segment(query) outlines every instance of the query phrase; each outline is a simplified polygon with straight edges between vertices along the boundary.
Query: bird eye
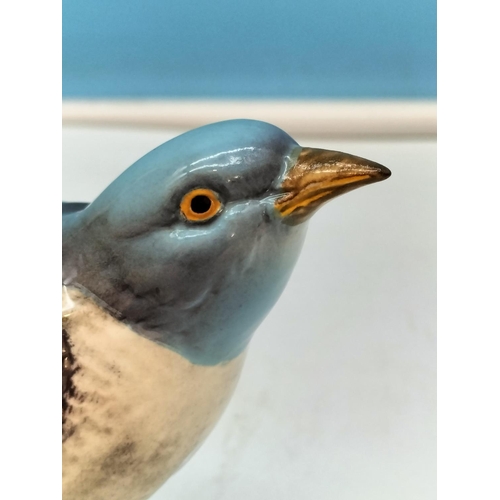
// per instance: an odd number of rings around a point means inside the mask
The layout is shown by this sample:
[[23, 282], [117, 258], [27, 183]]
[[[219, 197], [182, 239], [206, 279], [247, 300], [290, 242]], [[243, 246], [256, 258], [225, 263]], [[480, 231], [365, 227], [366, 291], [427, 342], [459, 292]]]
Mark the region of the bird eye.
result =
[[207, 221], [219, 213], [222, 207], [222, 204], [217, 194], [213, 191], [209, 189], [203, 189], [199, 188], [188, 192], [183, 198], [180, 205], [181, 212], [188, 221], [197, 222]]

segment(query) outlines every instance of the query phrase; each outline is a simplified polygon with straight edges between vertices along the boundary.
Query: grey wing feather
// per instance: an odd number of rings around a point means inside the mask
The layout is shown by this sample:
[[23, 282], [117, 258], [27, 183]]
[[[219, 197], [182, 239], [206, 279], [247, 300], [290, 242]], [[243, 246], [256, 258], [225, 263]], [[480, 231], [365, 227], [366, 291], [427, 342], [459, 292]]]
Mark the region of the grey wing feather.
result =
[[89, 204], [90, 203], [78, 202], [62, 202], [62, 215], [66, 215], [72, 213], [80, 211], [86, 208]]

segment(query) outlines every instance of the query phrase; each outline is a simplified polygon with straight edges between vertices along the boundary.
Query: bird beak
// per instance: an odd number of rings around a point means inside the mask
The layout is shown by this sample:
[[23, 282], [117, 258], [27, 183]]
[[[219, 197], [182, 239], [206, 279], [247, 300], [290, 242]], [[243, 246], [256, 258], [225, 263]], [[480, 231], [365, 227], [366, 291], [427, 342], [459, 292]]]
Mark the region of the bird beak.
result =
[[341, 152], [307, 148], [302, 148], [296, 162], [286, 172], [281, 185], [283, 193], [275, 202], [275, 207], [281, 216], [289, 223], [297, 224], [306, 220], [325, 202], [337, 196], [362, 186], [386, 179], [391, 175], [390, 169], [372, 161]]

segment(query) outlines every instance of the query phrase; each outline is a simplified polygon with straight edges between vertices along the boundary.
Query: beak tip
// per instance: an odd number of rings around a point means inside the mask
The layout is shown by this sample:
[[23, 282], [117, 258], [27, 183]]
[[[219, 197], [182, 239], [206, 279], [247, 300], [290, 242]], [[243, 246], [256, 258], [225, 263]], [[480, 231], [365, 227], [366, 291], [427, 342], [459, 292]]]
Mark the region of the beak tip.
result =
[[376, 162], [359, 157], [356, 157], [360, 165], [365, 166], [370, 173], [371, 179], [372, 177], [372, 182], [377, 182], [385, 180], [391, 176], [392, 172], [386, 167]]
[[380, 180], [384, 180], [388, 178], [392, 175], [392, 173], [388, 168], [381, 165], [379, 167], [379, 174], [382, 179]]

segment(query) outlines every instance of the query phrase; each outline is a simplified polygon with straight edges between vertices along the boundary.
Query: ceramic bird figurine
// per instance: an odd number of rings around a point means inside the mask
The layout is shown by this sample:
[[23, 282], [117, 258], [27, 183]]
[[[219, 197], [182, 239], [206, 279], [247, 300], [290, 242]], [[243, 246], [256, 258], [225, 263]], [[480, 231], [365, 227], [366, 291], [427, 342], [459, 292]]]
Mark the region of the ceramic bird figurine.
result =
[[300, 147], [288, 134], [270, 124], [248, 120], [232, 120], [198, 128], [157, 147], [126, 170], [90, 204], [63, 204], [63, 269], [62, 382], [63, 500], [140, 500], [149, 498], [194, 452], [218, 420], [236, 385], [250, 337], [282, 293], [300, 252], [309, 216], [327, 200], [358, 187], [388, 178], [391, 171], [377, 163], [344, 153]]

